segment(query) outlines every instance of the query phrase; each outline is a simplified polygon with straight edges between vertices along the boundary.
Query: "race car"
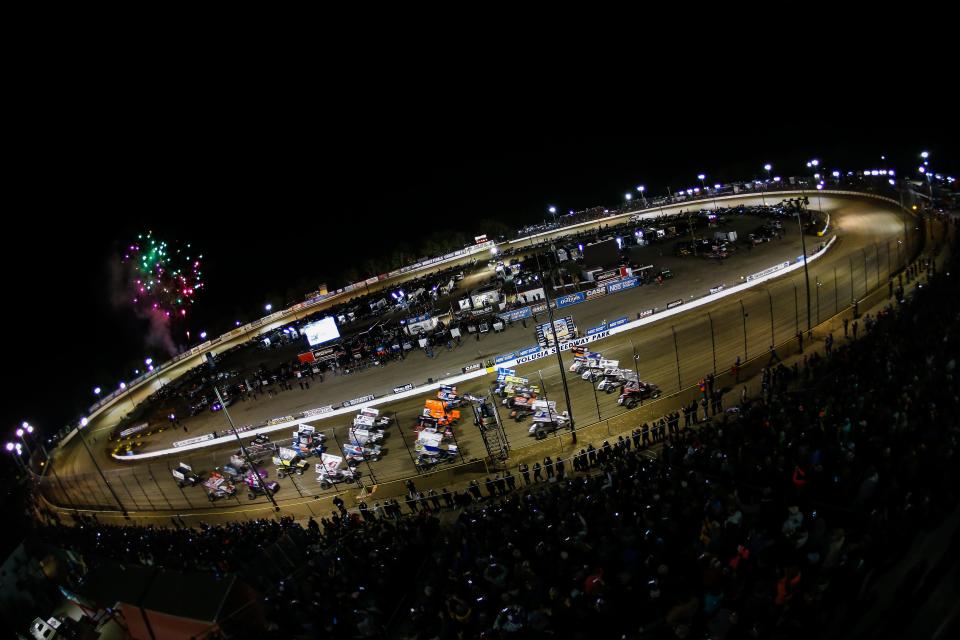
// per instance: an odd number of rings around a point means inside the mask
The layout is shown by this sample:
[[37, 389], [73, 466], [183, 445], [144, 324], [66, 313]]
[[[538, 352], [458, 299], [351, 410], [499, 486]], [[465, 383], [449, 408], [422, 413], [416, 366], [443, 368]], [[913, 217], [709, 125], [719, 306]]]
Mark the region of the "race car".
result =
[[443, 435], [435, 431], [425, 429], [419, 433], [415, 446], [417, 457], [415, 463], [419, 470], [424, 470], [445, 462], [449, 462], [457, 459], [458, 451], [456, 445], [442, 446]]
[[278, 479], [286, 476], [295, 474], [302, 475], [309, 465], [295, 450], [287, 448], [280, 448], [277, 455], [272, 457], [272, 461], [275, 466]]
[[259, 479], [252, 473], [248, 474], [244, 480], [247, 487], [248, 494], [248, 499], [253, 500], [259, 495], [263, 495], [267, 492], [274, 495], [280, 488], [279, 482], [265, 480], [267, 472], [264, 468], [258, 471]]
[[351, 442], [363, 445], [368, 444], [377, 444], [382, 442], [384, 437], [384, 433], [385, 432], [352, 427], [349, 431]]
[[453, 409], [448, 411], [443, 402], [438, 400], [428, 399], [425, 403], [423, 414], [436, 418], [441, 426], [445, 426], [454, 423], [460, 419], [461, 415], [459, 410]]
[[559, 413], [552, 408], [548, 409], [540, 409], [533, 415], [533, 423], [528, 430], [528, 434], [535, 436], [538, 441], [546, 438], [547, 434], [557, 431], [559, 429], [568, 428], [570, 424], [570, 419], [567, 411]]
[[236, 489], [233, 483], [218, 472], [212, 472], [207, 480], [202, 483], [210, 501], [213, 502], [221, 498], [226, 498], [233, 497], [236, 493]]
[[187, 486], [193, 486], [200, 482], [199, 476], [193, 472], [192, 467], [181, 462], [172, 471], [172, 475], [177, 481], [180, 488]]
[[258, 445], [262, 445], [270, 442], [270, 438], [268, 434], [262, 433], [254, 437], [250, 442], [250, 446]]
[[527, 417], [533, 414], [534, 410], [534, 404], [536, 401], [536, 396], [514, 396], [503, 401], [504, 405], [510, 410], [510, 417], [514, 419], [518, 422], [522, 421]]
[[380, 459], [383, 449], [378, 445], [373, 444], [369, 445], [361, 445], [354, 443], [343, 445], [342, 449], [348, 465], [355, 466], [364, 461], [376, 461]]
[[624, 387], [618, 399], [618, 405], [624, 406], [631, 409], [645, 399], [655, 399], [660, 397], [661, 391], [659, 387], [655, 384], [642, 381], [629, 381]]
[[390, 416], [380, 416], [380, 411], [372, 407], [368, 407], [363, 409], [358, 413], [353, 422], [354, 427], [371, 429], [373, 428], [382, 429], [388, 426], [391, 422]]
[[608, 369], [603, 371], [603, 377], [597, 386], [597, 391], [602, 391], [608, 393], [612, 393], [622, 387], [629, 381], [636, 380], [636, 375], [633, 371], [622, 369]]
[[447, 385], [441, 385], [437, 392], [437, 399], [441, 401], [445, 409], [455, 409], [465, 404], [465, 399], [457, 393], [457, 389], [455, 386]]
[[348, 466], [344, 469], [339, 466], [344, 461], [342, 457], [325, 453], [321, 455], [321, 463], [316, 463], [315, 468], [317, 476], [317, 481], [322, 489], [327, 489], [340, 482], [356, 482], [360, 472]]
[[444, 435], [445, 438], [453, 438], [453, 433], [452, 429], [449, 425], [445, 426], [441, 426], [438, 420], [428, 415], [420, 415], [414, 428], [414, 432], [419, 434], [423, 430], [432, 430], [440, 432]]
[[310, 456], [322, 454], [326, 447], [324, 443], [326, 439], [325, 435], [321, 433], [317, 433], [315, 427], [304, 425], [300, 425], [297, 430], [292, 435], [291, 448], [298, 452], [300, 456], [305, 458]]

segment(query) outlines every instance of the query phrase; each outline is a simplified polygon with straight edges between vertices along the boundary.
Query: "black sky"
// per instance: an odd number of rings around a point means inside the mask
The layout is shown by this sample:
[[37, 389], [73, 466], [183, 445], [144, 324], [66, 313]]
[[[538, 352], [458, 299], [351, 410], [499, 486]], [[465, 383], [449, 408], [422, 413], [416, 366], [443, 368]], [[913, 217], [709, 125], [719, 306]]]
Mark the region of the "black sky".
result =
[[254, 319], [267, 301], [277, 305], [321, 282], [333, 284], [346, 265], [438, 231], [485, 232], [479, 221], [488, 217], [514, 225], [542, 219], [548, 203], [563, 210], [618, 203], [625, 192], [642, 183], [653, 193], [696, 184], [696, 173], [705, 172], [710, 182], [760, 175], [763, 162], [773, 162], [777, 174], [801, 173], [805, 159], [818, 157], [829, 167], [848, 169], [880, 167], [883, 153], [901, 170], [915, 167], [917, 152], [929, 148], [936, 166], [956, 172], [956, 148], [942, 127], [915, 124], [914, 120], [864, 122], [862, 118], [798, 120], [788, 115], [754, 121], [741, 116], [708, 124], [687, 112], [669, 117], [640, 111], [612, 114], [571, 110], [550, 118], [528, 110], [516, 119], [506, 105], [464, 113], [454, 104], [439, 104], [424, 110], [391, 104], [384, 95], [356, 111], [260, 99], [252, 105], [240, 96], [211, 103], [184, 95], [138, 95], [134, 98], [64, 110], [46, 105], [35, 114], [12, 177], [12, 231], [6, 235], [1, 259], [7, 276], [6, 309], [25, 313], [24, 320], [8, 327], [8, 369], [13, 372], [0, 426], [25, 420], [57, 428], [93, 401], [92, 387], [114, 388], [147, 355], [161, 359], [161, 353], [143, 348], [144, 323], [110, 305], [108, 262], [119, 246], [148, 228], [161, 238], [187, 240], [204, 253], [208, 291], [199, 299], [190, 328], [217, 334], [235, 321]]

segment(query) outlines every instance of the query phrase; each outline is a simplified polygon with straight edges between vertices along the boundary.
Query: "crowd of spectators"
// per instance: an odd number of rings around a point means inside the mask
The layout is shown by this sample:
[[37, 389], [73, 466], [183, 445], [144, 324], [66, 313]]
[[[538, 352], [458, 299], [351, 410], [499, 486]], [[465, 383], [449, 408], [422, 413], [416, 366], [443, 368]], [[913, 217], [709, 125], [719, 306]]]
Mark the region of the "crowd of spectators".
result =
[[[762, 395], [710, 416], [693, 412], [681, 427], [678, 412], [666, 417], [657, 442], [635, 434], [574, 455], [565, 465], [549, 458], [530, 475], [528, 467], [461, 491], [423, 494], [410, 484], [405, 516], [396, 499], [349, 513], [341, 502], [330, 516], [302, 527], [289, 519], [189, 528], [104, 526], [86, 518], [77, 526], [43, 526], [37, 536], [90, 556], [168, 567], [243, 572], [257, 552], [294, 532], [309, 560], [285, 579], [264, 586], [271, 624], [263, 638], [313, 632], [330, 638], [387, 636], [424, 638], [568, 637], [637, 638], [797, 638], [837, 636], [851, 624], [877, 576], [906, 554], [918, 532], [934, 529], [957, 504], [960, 395], [956, 369], [960, 340], [960, 282], [954, 264], [951, 274], [936, 274], [905, 303], [894, 300], [859, 332], [837, 340], [827, 356], [810, 358], [803, 369], [771, 368]], [[910, 612], [889, 612], [889, 629], [907, 623]]]

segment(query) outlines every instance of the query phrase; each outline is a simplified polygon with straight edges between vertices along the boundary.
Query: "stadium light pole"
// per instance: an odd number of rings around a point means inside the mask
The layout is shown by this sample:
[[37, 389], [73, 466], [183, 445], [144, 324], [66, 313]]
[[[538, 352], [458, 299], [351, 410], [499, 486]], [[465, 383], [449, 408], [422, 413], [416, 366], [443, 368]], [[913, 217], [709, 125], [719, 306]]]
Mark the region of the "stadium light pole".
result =
[[645, 196], [645, 187], [644, 185], [640, 185], [635, 189], [641, 194], [641, 198], [642, 198], [644, 208], [648, 207], [647, 202]]
[[[34, 433], [34, 427], [24, 420], [20, 429], [17, 430], [17, 434], [24, 440], [24, 447], [26, 447], [26, 436], [28, 435], [32, 438], [35, 445], [39, 445], [40, 450], [44, 453], [45, 459], [45, 464], [44, 469], [49, 468], [53, 474], [56, 481], [68, 503], [72, 509], [77, 510], [69, 494], [66, 490], [55, 468], [50, 459], [50, 455], [43, 443], [42, 439], [37, 437]], [[29, 456], [29, 447], [27, 449]]]
[[536, 255], [537, 264], [540, 280], [543, 285], [550, 328], [556, 352], [569, 419], [571, 438], [571, 444], [577, 445], [577, 436], [575, 430], [574, 419], [567, 381], [561, 353], [560, 345], [557, 339], [549, 284], [545, 281], [539, 258], [539, 251]]
[[129, 520], [129, 515], [125, 507], [121, 501], [118, 495], [107, 480], [100, 466], [93, 455], [83, 431], [89, 422], [85, 417], [82, 418], [79, 426], [77, 432], [85, 449], [94, 465], [98, 473], [116, 502], [120, 508], [124, 518]]
[[802, 201], [796, 200], [794, 204], [796, 213], [801, 240], [803, 256], [804, 273], [806, 289], [807, 315], [807, 331], [810, 332], [812, 327], [811, 314], [811, 299], [807, 252], [805, 242], [805, 235], [801, 219]]
[[765, 192], [769, 182], [771, 175], [772, 165], [768, 163], [763, 167], [767, 174], [767, 179], [764, 183], [762, 190], [762, 202], [765, 207]]

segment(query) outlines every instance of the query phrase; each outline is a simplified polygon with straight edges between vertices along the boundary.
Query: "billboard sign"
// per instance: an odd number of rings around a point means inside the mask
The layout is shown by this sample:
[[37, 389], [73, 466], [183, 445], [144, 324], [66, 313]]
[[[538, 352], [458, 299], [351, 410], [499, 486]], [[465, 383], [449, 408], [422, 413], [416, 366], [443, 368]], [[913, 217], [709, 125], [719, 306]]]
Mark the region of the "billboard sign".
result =
[[329, 316], [320, 320], [304, 326], [302, 330], [306, 335], [310, 346], [315, 346], [333, 340], [339, 339], [340, 335], [334, 318]]

